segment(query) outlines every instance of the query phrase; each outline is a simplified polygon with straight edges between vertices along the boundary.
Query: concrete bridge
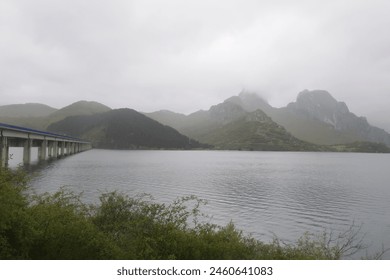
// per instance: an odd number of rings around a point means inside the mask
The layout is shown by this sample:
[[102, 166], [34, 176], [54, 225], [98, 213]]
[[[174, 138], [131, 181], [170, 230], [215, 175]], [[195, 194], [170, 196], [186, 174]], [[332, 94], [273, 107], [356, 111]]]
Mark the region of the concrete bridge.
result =
[[47, 132], [21, 127], [0, 123], [0, 167], [4, 167], [8, 165], [9, 157], [9, 147], [23, 147], [23, 164], [28, 165], [31, 161], [31, 151], [32, 147], [38, 147], [38, 156], [39, 160], [44, 160], [48, 158], [56, 158], [81, 152], [92, 148], [91, 143], [83, 140], [68, 136]]

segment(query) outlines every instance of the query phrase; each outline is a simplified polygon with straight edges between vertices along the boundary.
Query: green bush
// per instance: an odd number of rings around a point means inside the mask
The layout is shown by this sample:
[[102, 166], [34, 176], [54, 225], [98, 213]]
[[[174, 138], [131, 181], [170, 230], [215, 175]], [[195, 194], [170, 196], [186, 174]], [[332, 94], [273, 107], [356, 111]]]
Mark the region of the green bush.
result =
[[62, 190], [52, 195], [46, 194], [34, 197], [29, 208], [29, 214], [34, 229], [33, 244], [30, 251], [29, 257], [33, 259], [108, 259], [115, 258], [116, 247], [91, 221], [88, 207], [82, 203], [78, 197], [64, 190]]
[[327, 233], [317, 238], [306, 234], [294, 244], [284, 244], [277, 239], [270, 243], [264, 243], [244, 234], [231, 223], [223, 227], [205, 222], [199, 209], [203, 202], [195, 197], [186, 197], [178, 199], [169, 204], [156, 203], [148, 196], [131, 197], [116, 192], [112, 192], [101, 195], [99, 205], [87, 205], [81, 201], [80, 196], [63, 189], [53, 194], [32, 195], [28, 193], [27, 180], [23, 173], [0, 169], [0, 259], [338, 259], [354, 250], [360, 250], [360, 241], [356, 243], [356, 231], [349, 229], [349, 235], [339, 236], [334, 240]]
[[29, 256], [27, 250], [31, 243], [30, 237], [32, 233], [32, 229], [28, 215], [28, 200], [24, 193], [26, 190], [26, 178], [21, 172], [11, 172], [0, 168], [0, 259], [23, 259]]

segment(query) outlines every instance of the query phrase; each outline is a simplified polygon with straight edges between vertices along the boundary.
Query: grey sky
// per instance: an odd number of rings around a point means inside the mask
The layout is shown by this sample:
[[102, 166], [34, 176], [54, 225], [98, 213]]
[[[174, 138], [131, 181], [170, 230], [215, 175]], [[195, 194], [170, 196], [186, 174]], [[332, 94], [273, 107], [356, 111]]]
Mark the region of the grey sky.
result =
[[114, 108], [127, 107], [146, 112], [164, 109], [185, 113], [208, 108], [212, 105], [240, 92], [243, 88], [260, 93], [274, 106], [283, 106], [295, 99], [298, 92], [304, 89], [326, 89], [338, 100], [345, 101], [351, 110], [359, 115], [366, 115], [371, 122], [385, 126], [390, 132], [390, 1], [386, 0], [270, 1], [254, 0], [175, 0], [171, 1], [133, 0], [0, 0], [0, 104], [35, 102], [43, 103], [59, 108], [79, 100], [95, 100]]

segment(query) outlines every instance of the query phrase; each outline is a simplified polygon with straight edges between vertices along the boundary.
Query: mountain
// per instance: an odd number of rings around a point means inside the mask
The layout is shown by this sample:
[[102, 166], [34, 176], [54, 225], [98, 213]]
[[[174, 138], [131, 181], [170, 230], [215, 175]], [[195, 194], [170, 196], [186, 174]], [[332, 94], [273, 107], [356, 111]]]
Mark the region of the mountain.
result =
[[[171, 125], [182, 133], [191, 137], [201, 142], [212, 145], [217, 149], [240, 150], [309, 150], [314, 151], [327, 149], [298, 139], [290, 134], [281, 126], [276, 123], [261, 110], [256, 107], [263, 106], [267, 109], [273, 108], [264, 101], [256, 96], [241, 94], [238, 96], [232, 97], [219, 104], [213, 106], [207, 111], [199, 111], [185, 117], [176, 115], [173, 112], [161, 111], [158, 114], [152, 113], [148, 115], [160, 122]], [[169, 122], [164, 123], [167, 119]]]
[[93, 145], [98, 148], [117, 149], [182, 149], [203, 148], [208, 147], [188, 138], [188, 137], [181, 134], [172, 128], [161, 124], [132, 109], [117, 109], [102, 113], [90, 115], [83, 115], [68, 117], [58, 122], [51, 124], [47, 129], [53, 132], [75, 136], [92, 141]]
[[[152, 113], [148, 115], [162, 123], [170, 125], [182, 133], [202, 142], [218, 145], [217, 134], [221, 133], [227, 141], [230, 136], [234, 134], [233, 127], [238, 131], [244, 131], [238, 128], [238, 123], [231, 123], [241, 119], [241, 125], [247, 127], [247, 123], [242, 121], [250, 113], [260, 110], [273, 120], [277, 124], [285, 129], [287, 133], [300, 140], [322, 146], [318, 149], [323, 149], [322, 145], [333, 145], [360, 142], [353, 145], [358, 151], [365, 147], [370, 151], [369, 145], [361, 144], [366, 142], [381, 143], [390, 147], [390, 135], [382, 129], [370, 125], [364, 117], [358, 117], [350, 112], [346, 104], [338, 101], [325, 91], [319, 90], [310, 91], [306, 90], [298, 94], [297, 100], [282, 108], [274, 108], [263, 99], [254, 93], [242, 92], [237, 96], [230, 97], [220, 104], [213, 106], [207, 111], [199, 111], [187, 116], [180, 115], [180, 117], [169, 111], [169, 122], [165, 122], [168, 118], [166, 110], [156, 114]], [[335, 147], [335, 149], [353, 150], [344, 145]], [[229, 122], [231, 127], [226, 127], [221, 131], [222, 126], [226, 126]], [[377, 151], [382, 150], [379, 144]]]
[[186, 124], [187, 115], [177, 113], [167, 110], [161, 110], [156, 112], [148, 113], [142, 113], [146, 116], [150, 118], [155, 120], [159, 120], [159, 122], [172, 127], [184, 127]]
[[283, 127], [272, 121], [272, 119], [259, 109], [257, 110], [240, 116], [231, 121], [226, 123], [200, 138], [198, 139], [204, 142], [211, 144], [217, 149], [230, 150], [249, 150], [272, 151], [320, 151], [329, 150], [329, 149], [300, 140], [288, 133]]
[[[390, 133], [369, 124], [366, 118], [357, 116], [350, 111], [345, 103], [337, 101], [329, 92], [322, 90], [305, 90], [298, 94], [296, 101], [282, 108], [274, 108], [255, 93], [243, 92], [205, 110], [201, 110], [189, 115], [179, 114], [164, 110], [152, 113], [141, 114], [133, 110], [129, 111], [112, 110], [105, 105], [95, 102], [79, 101], [59, 110], [40, 104], [20, 104], [31, 108], [25, 111], [18, 109], [12, 112], [11, 108], [18, 108], [17, 105], [0, 106], [0, 121], [7, 123], [44, 130], [48, 128], [58, 132], [91, 139], [97, 147], [122, 149], [137, 148], [197, 148], [214, 146], [219, 149], [272, 150], [320, 150], [381, 152], [390, 147]], [[2, 120], [1, 114], [15, 117]], [[33, 110], [34, 105], [37, 108], [43, 108], [41, 113]], [[199, 144], [199, 142], [208, 144], [209, 146]], [[161, 126], [161, 123], [172, 127]], [[124, 140], [120, 140], [121, 132]]]
[[339, 132], [335, 131], [334, 128], [327, 123], [309, 116], [300, 112], [294, 110], [291, 102], [289, 106], [282, 108], [275, 108], [271, 106], [263, 99], [254, 93], [242, 92], [238, 95], [227, 99], [238, 104], [244, 108], [249, 112], [251, 112], [257, 109], [261, 109], [277, 123], [285, 128], [289, 132], [296, 137], [305, 141], [322, 145], [326, 145], [340, 143], [345, 143], [353, 141], [353, 138], [347, 138]]
[[0, 122], [10, 124], [38, 129], [44, 129], [44, 119], [57, 110], [57, 109], [51, 107], [43, 104], [35, 103], [27, 103], [25, 104], [14, 104], [10, 105], [0, 106]]
[[69, 116], [85, 115], [106, 112], [112, 109], [100, 103], [88, 101], [79, 101], [58, 110], [42, 104], [18, 104], [3, 106], [0, 107], [0, 122], [41, 130], [46, 130], [49, 125], [65, 118]]
[[390, 135], [385, 131], [369, 124], [366, 118], [357, 116], [350, 111], [345, 103], [337, 101], [329, 92], [322, 90], [315, 90], [311, 91], [305, 90], [298, 94], [296, 101], [289, 104], [285, 107], [281, 108], [275, 108], [269, 105], [265, 100], [253, 93], [243, 92], [226, 100], [239, 105], [247, 111], [251, 112], [257, 109], [261, 109], [277, 123], [282, 126], [290, 133], [297, 138], [312, 143], [320, 145], [328, 145], [343, 144], [355, 142], [365, 142], [382, 143], [390, 147]]
[[201, 110], [187, 116], [164, 110], [151, 113], [146, 113], [145, 115], [162, 123], [171, 126], [186, 135], [196, 138], [201, 138], [205, 135], [211, 132], [222, 125], [238, 119], [244, 116], [249, 112], [253, 112], [259, 109], [266, 113], [268, 115], [270, 110], [274, 109], [265, 101], [255, 94], [253, 93], [242, 92], [237, 96], [230, 97], [223, 102], [217, 105], [211, 106], [209, 110]]
[[[350, 112], [346, 104], [338, 101], [326, 91], [320, 90], [309, 91], [305, 90], [298, 94], [296, 101], [289, 104], [280, 110], [280, 114], [274, 120], [285, 126], [294, 135], [301, 139], [321, 144], [340, 144], [358, 141], [366, 141], [386, 144], [390, 148], [390, 135], [384, 130], [370, 125], [365, 117], [359, 117]], [[319, 140], [318, 135], [323, 135]], [[289, 118], [288, 122], [285, 118]], [[321, 132], [316, 136], [317, 132]]]
[[257, 110], [259, 109], [266, 113], [266, 114], [270, 114], [274, 109], [269, 103], [255, 93], [251, 92], [242, 91], [238, 96], [233, 96], [229, 98], [225, 101], [237, 104], [238, 105], [248, 112], [252, 112]]
[[54, 112], [50, 115], [49, 116], [48, 115], [49, 123], [53, 123], [63, 119], [70, 116], [89, 115], [106, 112], [112, 110], [109, 107], [100, 103], [92, 101], [79, 101], [60, 109]]
[[0, 106], [0, 118], [28, 118], [45, 117], [56, 111], [57, 109], [51, 107], [43, 104], [35, 103], [27, 103], [25, 104], [16, 104]]
[[224, 124], [226, 124], [240, 117], [244, 116], [247, 112], [240, 106], [228, 101], [222, 102], [224, 103], [212, 106], [208, 111], [202, 110], [198, 111], [187, 116], [181, 114], [177, 114], [169, 111], [160, 111], [152, 113], [146, 113], [145, 115], [163, 124], [171, 126], [180, 132], [193, 138], [198, 139]]

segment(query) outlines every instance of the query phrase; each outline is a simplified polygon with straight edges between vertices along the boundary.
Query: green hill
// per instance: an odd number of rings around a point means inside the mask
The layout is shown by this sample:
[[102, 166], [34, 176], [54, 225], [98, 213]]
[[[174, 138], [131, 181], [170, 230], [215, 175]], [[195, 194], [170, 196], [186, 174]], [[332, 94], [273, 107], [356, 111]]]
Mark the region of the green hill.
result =
[[41, 130], [46, 130], [50, 124], [61, 120], [69, 116], [88, 115], [110, 111], [110, 108], [100, 103], [88, 101], [79, 101], [58, 110], [42, 104], [18, 104], [3, 106], [0, 107], [0, 122]]
[[45, 129], [46, 118], [51, 114], [58, 110], [51, 107], [43, 104], [33, 103], [27, 103], [25, 104], [14, 104], [10, 105], [0, 106], [0, 122], [14, 125], [33, 128], [43, 130], [41, 129]]
[[48, 118], [49, 123], [53, 123], [66, 118], [67, 117], [72, 116], [85, 115], [89, 115], [106, 112], [111, 110], [111, 108], [110, 108], [105, 105], [92, 101], [78, 101], [59, 110], [51, 114]]
[[53, 132], [66, 134], [92, 141], [94, 147], [112, 149], [187, 149], [207, 147], [181, 134], [172, 128], [161, 124], [132, 109], [119, 109], [92, 115], [77, 116], [69, 117], [56, 123], [51, 124], [48, 129]]
[[174, 127], [182, 127], [186, 126], [186, 122], [187, 116], [183, 114], [176, 113], [168, 110], [161, 110], [156, 112], [148, 113], [142, 113], [146, 116], [152, 119], [157, 120], [162, 123], [169, 126]]
[[46, 117], [58, 110], [56, 109], [51, 107], [43, 104], [35, 103], [27, 103], [25, 104], [16, 104], [0, 106], [0, 118], [29, 118]]
[[328, 148], [309, 143], [296, 138], [289, 133], [281, 126], [272, 121], [273, 120], [260, 110], [256, 110], [234, 121], [228, 123], [201, 138], [202, 141], [213, 145], [218, 149], [231, 150], [249, 150], [272, 151], [328, 151]]
[[164, 111], [148, 114], [163, 123], [168, 120], [171, 125], [182, 133], [191, 137], [203, 143], [213, 145], [216, 149], [239, 150], [251, 150], [310, 151], [330, 150], [327, 148], [306, 142], [298, 139], [289, 133], [281, 126], [276, 123], [265, 113], [257, 107], [261, 107], [268, 111], [273, 108], [256, 95], [240, 94], [242, 95], [232, 97], [217, 105], [212, 106], [208, 111], [199, 111], [185, 117], [170, 112]]

